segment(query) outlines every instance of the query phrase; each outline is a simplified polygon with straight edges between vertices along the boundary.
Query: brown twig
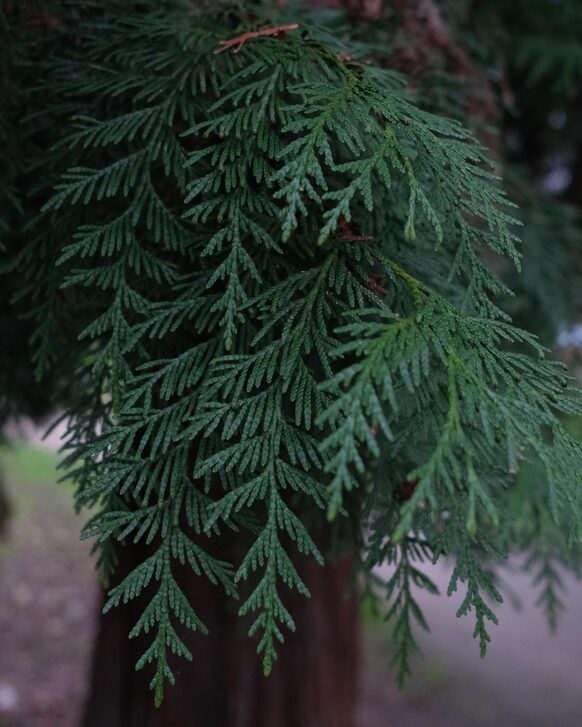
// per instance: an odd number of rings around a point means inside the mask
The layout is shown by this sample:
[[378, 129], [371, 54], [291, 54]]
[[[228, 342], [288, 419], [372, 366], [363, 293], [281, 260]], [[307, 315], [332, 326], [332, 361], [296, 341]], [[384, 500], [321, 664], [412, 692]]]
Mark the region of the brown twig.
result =
[[388, 293], [387, 289], [380, 284], [384, 276], [380, 274], [373, 273], [369, 275], [368, 283], [367, 286], [370, 291], [375, 293], [380, 296], [387, 295]]
[[273, 36], [277, 36], [282, 33], [296, 29], [300, 26], [298, 23], [289, 24], [266, 28], [256, 31], [249, 31], [229, 40], [223, 40], [219, 42], [219, 47], [214, 50], [214, 54], [218, 54], [230, 48], [234, 48], [233, 53], [238, 53], [247, 41], [260, 37]]
[[350, 227], [345, 217], [342, 214], [339, 218], [339, 225], [341, 232], [342, 238], [351, 241], [370, 241], [374, 239], [372, 236], [368, 236], [360, 235], [355, 234]]
[[405, 480], [399, 484], [396, 490], [396, 498], [400, 503], [410, 500], [414, 493], [416, 488], [420, 481], [418, 478], [413, 480]]
[[[381, 274], [370, 273], [366, 282], [356, 270], [352, 268], [352, 271], [360, 283], [370, 291], [380, 296], [387, 295], [388, 291], [380, 284], [384, 278]], [[345, 217], [342, 214], [339, 219], [339, 226], [342, 238], [351, 242], [358, 241], [373, 241], [373, 236], [355, 234], [349, 225]]]

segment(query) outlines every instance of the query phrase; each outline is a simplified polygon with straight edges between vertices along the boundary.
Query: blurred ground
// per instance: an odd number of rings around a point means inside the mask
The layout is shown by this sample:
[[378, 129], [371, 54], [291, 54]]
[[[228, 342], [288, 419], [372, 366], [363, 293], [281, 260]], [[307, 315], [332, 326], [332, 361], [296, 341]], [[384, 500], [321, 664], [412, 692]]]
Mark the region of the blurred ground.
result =
[[55, 487], [57, 456], [51, 452], [18, 445], [12, 450], [0, 451], [0, 466], [13, 510], [7, 540], [0, 544], [0, 727], [77, 727], [85, 688], [87, 663], [90, 651], [97, 591], [94, 573], [89, 558], [89, 543], [79, 543], [80, 518], [74, 515], [70, 492], [65, 486]]
[[[519, 613], [506, 604], [499, 611], [501, 625], [493, 628], [493, 641], [487, 659], [481, 660], [471, 635], [473, 624], [469, 618], [455, 619], [454, 612], [459, 599], [425, 596], [420, 598], [433, 632], [420, 638], [425, 658], [415, 663], [415, 673], [402, 693], [397, 691], [387, 665], [390, 657], [387, 626], [367, 624], [358, 727], [574, 727], [582, 726], [582, 691], [579, 674], [582, 669], [582, 585], [568, 582], [567, 610], [557, 636], [550, 636], [541, 613], [532, 605], [535, 598], [523, 574], [511, 574], [511, 587], [525, 604]], [[14, 509], [8, 541], [0, 544], [0, 727], [77, 727], [86, 685], [86, 672], [92, 637], [97, 589], [87, 543], [78, 543], [81, 520], [72, 512], [70, 491], [65, 486], [55, 487], [57, 457], [50, 449], [55, 440], [44, 449], [23, 444], [0, 453], [0, 463]], [[446, 590], [448, 570], [443, 566], [436, 575], [441, 590]]]
[[[386, 631], [369, 625], [366, 636], [366, 669], [363, 677], [360, 727], [521, 727], [579, 727], [582, 723], [582, 691], [580, 681], [582, 662], [582, 583], [567, 580], [566, 609], [556, 635], [550, 635], [544, 616], [534, 605], [536, 596], [527, 577], [517, 572], [511, 575], [511, 588], [523, 603], [519, 611], [507, 603], [495, 609], [501, 623], [491, 629], [492, 641], [485, 659], [480, 659], [477, 643], [472, 639], [473, 622], [470, 617], [456, 618], [455, 611], [461, 601], [460, 597], [420, 595], [419, 600], [432, 631], [418, 638], [425, 658], [415, 661], [413, 674], [401, 694], [396, 691], [386, 666], [391, 656]], [[446, 591], [450, 570], [443, 566], [433, 575], [442, 593]]]

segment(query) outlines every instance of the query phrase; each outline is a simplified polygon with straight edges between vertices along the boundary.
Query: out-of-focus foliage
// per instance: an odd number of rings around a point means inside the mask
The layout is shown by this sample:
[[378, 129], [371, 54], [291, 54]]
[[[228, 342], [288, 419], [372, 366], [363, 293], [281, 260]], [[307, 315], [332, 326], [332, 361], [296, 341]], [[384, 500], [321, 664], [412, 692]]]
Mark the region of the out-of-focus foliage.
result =
[[[16, 9], [12, 7], [10, 22], [3, 3], [0, 3], [0, 126], [0, 256], [5, 257], [23, 242], [19, 231], [26, 222], [27, 203], [20, 183], [27, 167], [34, 163], [35, 152], [28, 146], [21, 128], [24, 90], [21, 84], [21, 70], [24, 59], [25, 46], [18, 42], [13, 21]], [[24, 416], [37, 419], [47, 415], [51, 407], [51, 386], [45, 382], [41, 384], [34, 376], [30, 342], [35, 328], [29, 319], [20, 316], [29, 308], [29, 304], [19, 305], [18, 300], [20, 288], [18, 279], [11, 275], [4, 275], [0, 287], [0, 439], [4, 438], [8, 421]]]

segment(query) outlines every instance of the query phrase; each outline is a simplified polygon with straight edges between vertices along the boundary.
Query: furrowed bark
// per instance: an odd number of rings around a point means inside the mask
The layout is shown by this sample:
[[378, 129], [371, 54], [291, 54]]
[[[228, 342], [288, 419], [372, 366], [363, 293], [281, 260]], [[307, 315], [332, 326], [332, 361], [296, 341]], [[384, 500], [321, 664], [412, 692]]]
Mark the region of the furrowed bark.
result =
[[[167, 688], [162, 708], [156, 709], [148, 686], [151, 675], [147, 668], [137, 673], [133, 666], [148, 644], [142, 639], [129, 640], [127, 636], [146, 603], [139, 599], [99, 617], [99, 625], [91, 671], [90, 691], [82, 727], [273, 727], [354, 727], [357, 692], [359, 636], [357, 599], [347, 588], [352, 570], [352, 558], [345, 556], [322, 567], [303, 558], [298, 567], [311, 593], [310, 600], [293, 592], [287, 593], [285, 601], [296, 622], [296, 633], [287, 633], [271, 675], [264, 678], [260, 658], [256, 653], [256, 640], [247, 636], [248, 623], [238, 617], [236, 603], [225, 597], [222, 591], [185, 569], [180, 574], [180, 584], [209, 629], [209, 635], [183, 634], [194, 661], [174, 663], [177, 685]], [[139, 547], [130, 544], [121, 551], [116, 583], [144, 558]]]

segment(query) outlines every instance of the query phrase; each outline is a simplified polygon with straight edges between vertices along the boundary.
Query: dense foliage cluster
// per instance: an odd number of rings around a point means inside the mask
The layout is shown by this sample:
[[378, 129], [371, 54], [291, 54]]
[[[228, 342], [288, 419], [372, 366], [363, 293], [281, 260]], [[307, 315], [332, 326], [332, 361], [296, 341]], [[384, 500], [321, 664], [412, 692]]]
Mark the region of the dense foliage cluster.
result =
[[[0, 135], [7, 150], [26, 150], [7, 161], [0, 185], [0, 213], [26, 188], [18, 213], [2, 217], [5, 269], [17, 283], [18, 304], [34, 327], [31, 352], [37, 373], [68, 410], [67, 469], [77, 484], [77, 503], [94, 511], [84, 535], [95, 538], [104, 574], [115, 568], [115, 551], [126, 540], [144, 544], [144, 561], [110, 594], [109, 609], [150, 590], [152, 597], [132, 633], [151, 632], [151, 645], [138, 665], [155, 664], [154, 688], [159, 702], [165, 680], [175, 680], [167, 661], [168, 650], [191, 659], [175, 628], [176, 621], [201, 632], [206, 629], [174, 577], [179, 563], [238, 597], [268, 674], [285, 631], [295, 626], [284, 599], [289, 587], [307, 595], [297, 553], [325, 562], [318, 536], [327, 521], [361, 553], [360, 568], [370, 579], [382, 563], [396, 564], [386, 588], [400, 674], [406, 674], [414, 620], [425, 626], [412, 587], [436, 588], [418, 564], [447, 556], [457, 559], [449, 590], [466, 589], [460, 614], [473, 612], [482, 652], [489, 638], [487, 622], [497, 620], [489, 602], [500, 599], [491, 566], [515, 548], [527, 550], [552, 586], [554, 546], [561, 552], [582, 536], [580, 497], [582, 446], [568, 430], [568, 418], [581, 412], [580, 396], [560, 363], [550, 359], [534, 335], [515, 325], [504, 310], [510, 291], [499, 272], [501, 256], [520, 269], [519, 223], [543, 240], [556, 208], [533, 224], [509, 202], [484, 148], [440, 100], [427, 101], [417, 78], [418, 99], [409, 93], [405, 78], [378, 59], [375, 37], [347, 40], [345, 19], [302, 12], [294, 5], [194, 10], [188, 2], [53, 3], [37, 21], [45, 24], [42, 39], [30, 44], [27, 23], [9, 13], [13, 73], [23, 94], [2, 110]], [[238, 563], [214, 556], [212, 544], [225, 529], [235, 531], [246, 549]], [[251, 31], [298, 23], [296, 29], [254, 36], [219, 53], [219, 41]], [[550, 589], [544, 595], [554, 617], [558, 602]], [[540, 274], [525, 246], [524, 267]], [[17, 142], [7, 141], [24, 115]]]

